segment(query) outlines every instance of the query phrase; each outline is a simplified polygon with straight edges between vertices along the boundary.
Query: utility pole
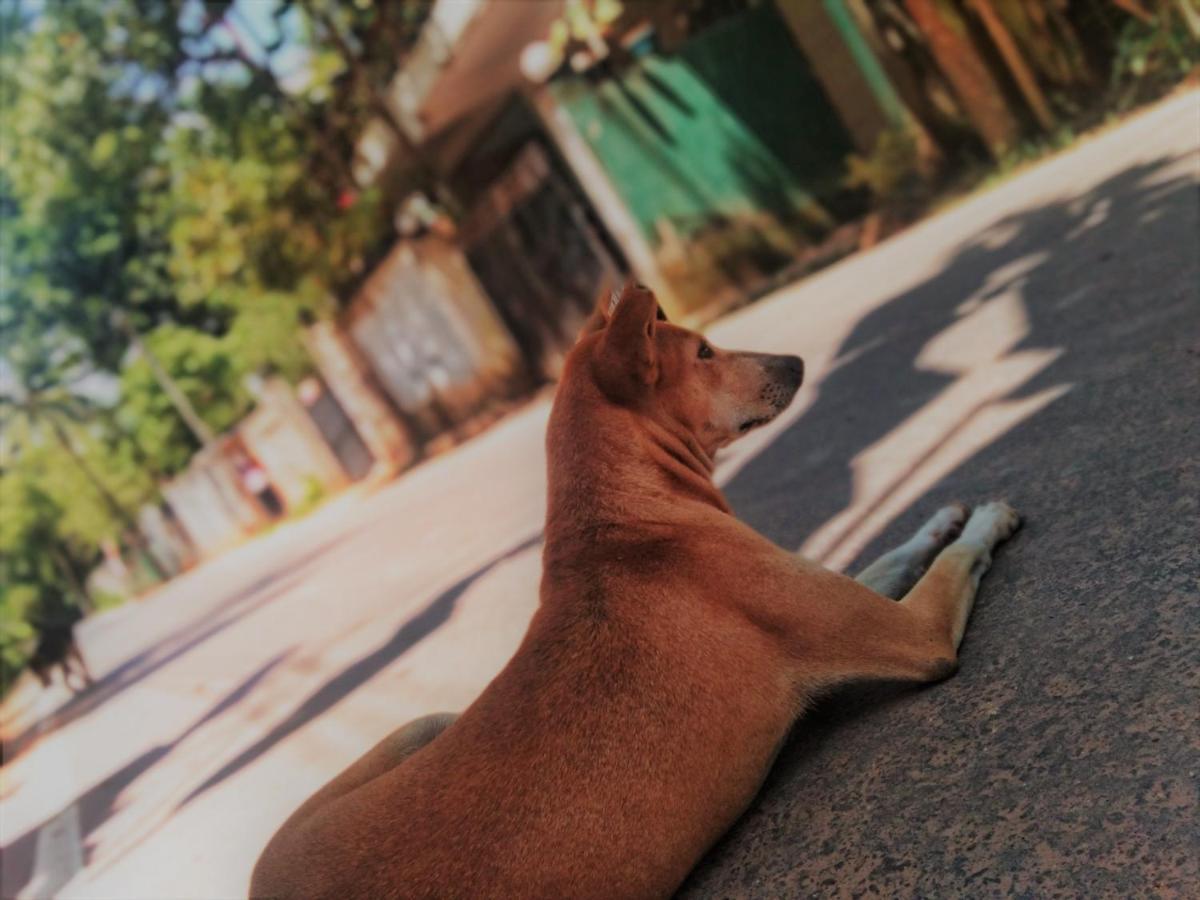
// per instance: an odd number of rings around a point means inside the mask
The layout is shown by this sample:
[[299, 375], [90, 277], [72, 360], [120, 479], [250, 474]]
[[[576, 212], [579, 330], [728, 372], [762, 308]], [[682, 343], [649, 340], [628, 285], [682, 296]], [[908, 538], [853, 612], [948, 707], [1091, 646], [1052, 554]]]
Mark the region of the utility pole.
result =
[[191, 402], [167, 372], [156, 356], [145, 344], [127, 316], [121, 311], [117, 311], [112, 315], [116, 324], [129, 340], [130, 344], [146, 361], [159, 385], [166, 394], [171, 403], [201, 446], [207, 448], [213, 445], [216, 439], [214, 433], [198, 414]]

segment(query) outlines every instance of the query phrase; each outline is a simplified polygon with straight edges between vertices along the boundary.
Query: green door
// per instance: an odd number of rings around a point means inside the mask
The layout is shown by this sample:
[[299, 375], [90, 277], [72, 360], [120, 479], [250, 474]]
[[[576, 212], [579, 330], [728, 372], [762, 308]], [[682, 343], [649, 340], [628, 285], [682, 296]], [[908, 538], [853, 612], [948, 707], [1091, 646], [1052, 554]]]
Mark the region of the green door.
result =
[[[655, 245], [709, 240], [723, 234], [729, 252], [767, 250], [777, 258], [760, 260], [759, 271], [786, 263], [799, 244], [822, 235], [832, 224], [826, 201], [839, 191], [845, 157], [853, 151], [851, 140], [772, 4], [763, 4], [723, 20], [698, 35], [673, 54], [651, 53], [614, 77], [595, 80], [579, 77], [552, 83], [552, 89], [602, 163], [648, 239]], [[729, 239], [741, 230], [745, 240]]]

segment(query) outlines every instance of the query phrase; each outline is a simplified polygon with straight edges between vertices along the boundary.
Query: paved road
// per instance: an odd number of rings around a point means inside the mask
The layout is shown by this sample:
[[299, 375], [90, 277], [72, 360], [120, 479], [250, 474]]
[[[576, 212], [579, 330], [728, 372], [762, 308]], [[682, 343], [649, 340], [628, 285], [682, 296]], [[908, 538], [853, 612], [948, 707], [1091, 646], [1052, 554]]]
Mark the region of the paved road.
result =
[[[803, 354], [811, 376], [787, 417], [749, 438], [722, 462], [721, 476], [737, 512], [773, 539], [840, 567], [857, 565], [901, 538], [943, 501], [1007, 496], [1028, 518], [986, 579], [955, 679], [925, 690], [856, 689], [829, 698], [802, 723], [757, 802], [684, 887], [687, 897], [908, 896], [1195, 896], [1200, 890], [1198, 682], [1200, 447], [1200, 94], [1190, 93], [836, 267], [771, 296], [711, 329], [718, 343]], [[179, 580], [148, 600], [87, 623], [83, 642], [101, 683], [77, 699], [17, 695], [4, 712], [9, 723], [42, 719], [17, 738], [0, 793], [4, 896], [219, 897], [243, 896], [255, 855], [295, 804], [398, 723], [426, 711], [464, 707], [511, 654], [534, 607], [544, 486], [541, 440], [547, 406], [543, 401], [373, 495], [352, 494]]]

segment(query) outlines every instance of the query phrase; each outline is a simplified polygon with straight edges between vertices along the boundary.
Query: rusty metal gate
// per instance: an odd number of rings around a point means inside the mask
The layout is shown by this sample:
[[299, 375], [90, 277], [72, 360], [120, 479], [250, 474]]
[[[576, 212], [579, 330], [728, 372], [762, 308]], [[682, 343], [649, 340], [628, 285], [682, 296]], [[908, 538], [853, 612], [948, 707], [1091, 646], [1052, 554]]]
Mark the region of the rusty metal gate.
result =
[[536, 139], [526, 142], [505, 172], [490, 185], [465, 221], [462, 233], [467, 259], [517, 343], [528, 369], [537, 378], [556, 379], [566, 351], [570, 348], [604, 284], [618, 284], [624, 276], [624, 267], [602, 237], [601, 227], [578, 192], [554, 164], [545, 148]]
[[367, 475], [375, 459], [341, 405], [331, 391], [322, 383], [319, 394], [307, 405], [308, 413], [351, 480], [358, 480]]

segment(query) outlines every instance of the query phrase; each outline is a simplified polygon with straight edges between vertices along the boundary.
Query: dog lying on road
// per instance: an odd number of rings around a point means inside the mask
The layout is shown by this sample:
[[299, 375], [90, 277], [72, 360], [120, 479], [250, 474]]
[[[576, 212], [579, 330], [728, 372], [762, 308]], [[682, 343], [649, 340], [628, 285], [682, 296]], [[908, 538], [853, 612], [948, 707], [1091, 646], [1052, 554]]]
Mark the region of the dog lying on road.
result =
[[648, 289], [627, 284], [612, 306], [603, 302], [567, 361], [547, 429], [549, 487], [540, 606], [511, 662], [461, 716], [433, 715], [403, 726], [301, 806], [274, 836], [254, 869], [253, 896], [349, 898], [667, 898], [751, 802], [795, 720], [815, 696], [840, 683], [866, 678], [931, 682], [951, 675], [977, 589], [996, 545], [1015, 531], [1018, 516], [1004, 503], [941, 509], [913, 538], [852, 579], [786, 552], [737, 521], [711, 477], [713, 452], [782, 412], [803, 380], [799, 357], [719, 351], [699, 335], [666, 323]]

